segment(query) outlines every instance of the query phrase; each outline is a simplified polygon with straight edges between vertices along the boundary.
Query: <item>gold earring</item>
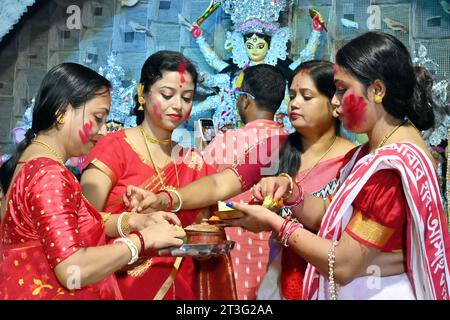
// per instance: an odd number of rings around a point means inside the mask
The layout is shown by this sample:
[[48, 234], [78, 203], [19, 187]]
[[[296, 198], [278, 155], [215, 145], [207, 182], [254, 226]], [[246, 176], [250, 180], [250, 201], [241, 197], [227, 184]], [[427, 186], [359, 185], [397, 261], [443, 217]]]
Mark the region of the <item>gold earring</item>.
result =
[[383, 97], [379, 95], [375, 95], [374, 100], [376, 104], [381, 104], [383, 100]]
[[145, 99], [141, 96], [140, 95], [138, 99], [139, 105], [138, 111], [139, 109], [139, 111], [143, 111], [144, 110], [143, 106], [145, 103]]
[[62, 125], [63, 124], [65, 123], [64, 116], [65, 115], [61, 115], [57, 117], [57, 123]]
[[138, 110], [141, 111], [143, 111], [144, 110], [143, 105], [145, 104], [145, 100], [142, 96], [142, 95], [144, 91], [144, 85], [141, 83], [139, 83], [137, 87], [137, 91], [138, 97], [139, 106]]

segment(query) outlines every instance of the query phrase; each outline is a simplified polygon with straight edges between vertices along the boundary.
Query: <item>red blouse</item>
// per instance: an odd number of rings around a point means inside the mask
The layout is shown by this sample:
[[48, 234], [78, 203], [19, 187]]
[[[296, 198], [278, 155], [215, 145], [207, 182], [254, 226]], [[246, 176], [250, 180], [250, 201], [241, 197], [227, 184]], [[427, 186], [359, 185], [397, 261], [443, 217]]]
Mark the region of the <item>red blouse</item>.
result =
[[345, 231], [356, 240], [367, 245], [378, 249], [385, 252], [403, 249], [406, 233], [406, 213], [407, 208], [406, 199], [404, 195], [401, 179], [398, 173], [393, 170], [380, 170], [371, 176], [359, 193], [353, 202], [354, 214]]
[[[47, 268], [46, 276], [55, 279], [52, 270], [60, 263], [82, 248], [106, 244], [101, 215], [83, 198], [81, 188], [75, 176], [60, 163], [48, 158], [37, 158], [27, 162], [17, 175], [9, 190], [7, 208], [1, 227], [2, 260], [0, 262], [0, 278], [4, 277], [9, 278], [13, 277], [14, 269], [8, 270], [5, 265], [11, 252], [23, 250], [32, 247], [36, 247], [33, 257], [39, 261], [39, 270], [29, 269], [31, 273], [35, 272], [42, 273]], [[89, 298], [113, 299], [117, 297], [114, 292], [114, 286], [106, 290], [93, 287], [88, 285], [87, 291], [104, 291], [96, 297], [89, 294]], [[19, 268], [21, 262], [16, 259], [13, 263]], [[29, 254], [26, 255], [32, 267], [33, 262]], [[44, 294], [39, 298], [46, 299], [50, 297]], [[53, 283], [52, 287], [56, 290], [57, 283]], [[68, 291], [61, 287], [57, 290]], [[46, 261], [47, 266], [43, 265], [42, 261]], [[12, 298], [11, 291], [6, 288]], [[18, 280], [25, 286], [24, 281]]]

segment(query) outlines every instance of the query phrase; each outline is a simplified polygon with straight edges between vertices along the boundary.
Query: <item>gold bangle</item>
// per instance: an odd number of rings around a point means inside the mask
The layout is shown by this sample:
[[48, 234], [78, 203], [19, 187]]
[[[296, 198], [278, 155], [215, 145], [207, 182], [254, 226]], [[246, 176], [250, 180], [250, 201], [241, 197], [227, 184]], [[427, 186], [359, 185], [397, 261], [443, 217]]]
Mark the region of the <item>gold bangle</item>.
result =
[[285, 177], [289, 179], [289, 191], [287, 195], [285, 193], [282, 198], [286, 200], [287, 199], [288, 199], [292, 196], [293, 192], [294, 184], [292, 177], [289, 174], [285, 173], [281, 173], [277, 176], [281, 177]]
[[122, 237], [128, 235], [131, 231], [131, 229], [129, 223], [129, 219], [135, 214], [130, 212], [125, 212], [120, 220], [120, 229], [122, 233], [119, 232], [119, 233]]
[[106, 213], [102, 215], [103, 224], [105, 224], [109, 221], [111, 217], [111, 213], [109, 212]]

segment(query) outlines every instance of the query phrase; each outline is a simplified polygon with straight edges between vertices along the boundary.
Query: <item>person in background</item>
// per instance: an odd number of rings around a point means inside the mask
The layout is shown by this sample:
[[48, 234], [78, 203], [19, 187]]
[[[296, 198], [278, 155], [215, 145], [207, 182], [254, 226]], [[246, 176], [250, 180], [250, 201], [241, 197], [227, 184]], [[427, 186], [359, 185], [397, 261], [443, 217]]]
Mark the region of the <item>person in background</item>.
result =
[[[238, 129], [231, 129], [219, 134], [210, 142], [203, 152], [204, 159], [209, 163], [219, 172], [239, 161], [252, 146], [272, 136], [286, 138], [287, 133], [279, 122], [273, 121], [275, 113], [278, 109], [285, 95], [286, 80], [280, 71], [275, 67], [265, 64], [248, 67], [244, 70], [234, 93], [237, 103], [237, 110], [245, 126]], [[240, 228], [226, 228], [227, 239], [237, 242], [231, 254], [236, 282], [237, 293], [239, 299], [252, 300], [256, 298], [256, 292], [266, 272], [266, 267], [268, 259], [268, 239], [270, 234], [266, 232], [256, 234], [245, 232]], [[251, 191], [247, 191], [232, 198], [233, 201], [242, 201], [247, 203], [252, 200]]]

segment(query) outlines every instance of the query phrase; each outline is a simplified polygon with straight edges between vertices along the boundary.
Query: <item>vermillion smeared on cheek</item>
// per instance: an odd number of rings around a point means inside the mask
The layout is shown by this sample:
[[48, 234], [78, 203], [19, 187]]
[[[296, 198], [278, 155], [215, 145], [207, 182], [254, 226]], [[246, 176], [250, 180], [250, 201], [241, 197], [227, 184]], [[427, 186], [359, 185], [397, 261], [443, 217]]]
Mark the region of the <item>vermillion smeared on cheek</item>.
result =
[[187, 62], [185, 61], [183, 61], [179, 63], [178, 67], [178, 71], [180, 78], [180, 87], [182, 87], [185, 83], [186, 81], [185, 77], [185, 73], [187, 69]]
[[152, 113], [159, 119], [163, 119], [163, 114], [161, 108], [161, 104], [159, 102], [155, 102], [152, 107], [151, 110]]
[[343, 101], [343, 110], [344, 116], [346, 120], [345, 122], [347, 129], [357, 128], [365, 121], [366, 117], [367, 106], [365, 102], [363, 97], [354, 94], [354, 93], [350, 93], [345, 95]]
[[93, 122], [94, 121], [90, 120], [88, 122], [84, 124], [82, 129], [80, 129], [78, 133], [82, 143], [85, 144], [87, 144], [92, 137], [93, 136], [91, 132], [91, 130], [93, 126]]

